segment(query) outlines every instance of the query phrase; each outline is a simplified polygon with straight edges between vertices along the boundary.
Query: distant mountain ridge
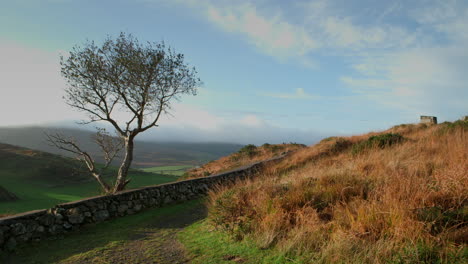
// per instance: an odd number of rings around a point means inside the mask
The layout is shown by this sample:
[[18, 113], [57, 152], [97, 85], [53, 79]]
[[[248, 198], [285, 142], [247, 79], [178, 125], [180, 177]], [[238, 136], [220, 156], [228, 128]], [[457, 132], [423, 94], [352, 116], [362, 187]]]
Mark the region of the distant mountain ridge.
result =
[[[200, 165], [237, 151], [243, 146], [239, 144], [227, 143], [199, 143], [177, 142], [162, 142], [140, 141], [137, 140], [135, 144], [134, 158], [133, 167], [148, 167], [164, 165]], [[0, 127], [0, 142], [38, 150], [66, 156], [73, 157], [70, 153], [56, 149], [55, 147], [48, 145], [45, 139], [45, 132], [60, 132], [67, 136], [71, 136], [75, 138], [85, 150], [91, 153], [98, 162], [102, 162], [101, 153], [97, 146], [91, 140], [91, 136], [95, 134], [91, 131], [72, 128], [49, 127], [33, 126], [26, 126], [24, 127]], [[113, 165], [119, 164], [118, 158]]]

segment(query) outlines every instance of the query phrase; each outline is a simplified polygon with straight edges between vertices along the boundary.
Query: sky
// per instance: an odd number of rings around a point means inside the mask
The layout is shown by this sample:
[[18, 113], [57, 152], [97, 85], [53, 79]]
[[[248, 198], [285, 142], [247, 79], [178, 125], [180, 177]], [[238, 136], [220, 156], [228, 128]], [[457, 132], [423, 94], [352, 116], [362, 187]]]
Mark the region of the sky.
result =
[[468, 113], [468, 1], [442, 0], [387, 1], [365, 0], [308, 0], [294, 1], [272, 0], [100, 0], [0, 0], [0, 126], [44, 125], [49, 124], [72, 124], [87, 117], [65, 105], [62, 99], [65, 82], [60, 75], [59, 56], [90, 39], [100, 43], [108, 36], [115, 37], [121, 32], [131, 33], [141, 41], [164, 42], [185, 55], [186, 62], [196, 68], [203, 83], [196, 96], [186, 96], [173, 104], [172, 112], [161, 120], [160, 126], [147, 133], [146, 139], [196, 141], [226, 141], [247, 144], [294, 142], [310, 144], [326, 136], [356, 134], [386, 129], [397, 124], [419, 122], [419, 115], [435, 115], [441, 121], [454, 121]]

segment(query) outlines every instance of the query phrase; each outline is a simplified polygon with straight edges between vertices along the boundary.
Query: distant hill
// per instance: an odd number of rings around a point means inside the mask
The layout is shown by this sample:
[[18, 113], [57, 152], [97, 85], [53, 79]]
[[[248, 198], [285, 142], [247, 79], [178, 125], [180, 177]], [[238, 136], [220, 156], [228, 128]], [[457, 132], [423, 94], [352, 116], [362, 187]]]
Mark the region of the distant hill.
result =
[[15, 194], [14, 194], [8, 191], [4, 188], [1, 185], [0, 187], [0, 202], [14, 201], [19, 199], [18, 198]]
[[83, 167], [82, 163], [70, 158], [60, 156], [44, 152], [16, 146], [8, 144], [0, 143], [0, 175], [3, 181], [6, 176], [3, 174], [13, 174], [15, 178], [19, 178], [26, 182], [32, 180], [45, 182], [58, 185], [64, 184], [89, 181], [90, 177], [83, 172], [81, 174], [79, 169]]
[[[101, 190], [97, 182], [87, 172], [83, 163], [75, 159], [32, 149], [6, 144], [0, 143], [0, 215], [4, 215], [38, 209], [48, 208], [60, 203], [73, 201], [96, 195], [101, 194]], [[175, 181], [179, 177], [172, 175], [165, 175], [153, 172], [148, 172], [131, 168], [128, 177], [131, 180], [128, 186], [129, 189]], [[111, 167], [103, 177], [108, 183], [112, 183], [115, 178], [117, 167]]]
[[[173, 142], [162, 142], [136, 141], [133, 166], [136, 167], [149, 167], [165, 165], [200, 165], [210, 161], [237, 151], [243, 146], [243, 145], [227, 143], [195, 143]], [[59, 150], [54, 147], [48, 145], [45, 140], [44, 132], [60, 131], [65, 135], [74, 137], [81, 145], [84, 149], [93, 154], [98, 162], [102, 162], [101, 153], [95, 144], [91, 141], [91, 137], [94, 133], [90, 131], [71, 128], [48, 127], [30, 126], [28, 127], [0, 127], [0, 142], [38, 150], [72, 157], [69, 153]], [[117, 159], [113, 165], [117, 165], [118, 161]]]

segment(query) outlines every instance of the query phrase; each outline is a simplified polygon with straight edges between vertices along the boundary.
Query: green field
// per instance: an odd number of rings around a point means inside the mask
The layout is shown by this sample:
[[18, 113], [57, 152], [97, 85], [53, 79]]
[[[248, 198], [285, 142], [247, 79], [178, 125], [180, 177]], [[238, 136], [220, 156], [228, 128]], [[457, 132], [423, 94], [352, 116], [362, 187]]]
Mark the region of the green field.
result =
[[[0, 202], [0, 214], [7, 214], [18, 213], [32, 210], [49, 208], [59, 203], [63, 203], [77, 200], [92, 196], [99, 195], [101, 192], [99, 185], [92, 178], [89, 182], [71, 183], [67, 185], [51, 186], [44, 183], [45, 182], [31, 180], [27, 181], [22, 180], [16, 173], [0, 171], [0, 184], [5, 188], [17, 196], [19, 200], [11, 202]], [[162, 175], [154, 173], [144, 173], [136, 171], [132, 171], [128, 177], [132, 179], [128, 187], [129, 189], [139, 187], [164, 183], [177, 180], [177, 176], [167, 175]]]
[[[50, 208], [57, 204], [73, 201], [101, 194], [101, 189], [97, 182], [89, 175], [82, 172], [78, 172], [81, 164], [75, 160], [43, 152], [30, 150], [5, 144], [0, 144], [0, 186], [17, 196], [20, 199], [16, 201], [0, 201], [0, 215], [19, 213], [32, 210]], [[129, 173], [130, 182], [127, 188], [133, 188], [170, 182], [177, 180], [178, 176], [147, 172], [132, 169]], [[109, 176], [105, 178], [109, 183], [115, 178], [111, 176], [116, 174], [117, 168], [109, 168]]]
[[182, 165], [178, 166], [161, 166], [145, 168], [140, 169], [146, 172], [162, 174], [169, 175], [182, 176], [188, 169], [193, 168], [193, 166], [187, 165]]

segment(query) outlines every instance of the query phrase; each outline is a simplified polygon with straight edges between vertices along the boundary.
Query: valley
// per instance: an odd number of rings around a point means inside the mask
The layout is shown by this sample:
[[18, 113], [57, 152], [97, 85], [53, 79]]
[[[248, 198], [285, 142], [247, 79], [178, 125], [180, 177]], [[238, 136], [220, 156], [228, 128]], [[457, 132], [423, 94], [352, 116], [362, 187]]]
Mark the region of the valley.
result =
[[[85, 165], [69, 156], [60, 156], [64, 153], [44, 143], [44, 128], [23, 128], [19, 129], [7, 128], [0, 128], [0, 199], [0, 215], [8, 215], [32, 210], [48, 208], [60, 203], [64, 203], [102, 194], [100, 187], [96, 182], [86, 171]], [[152, 143], [138, 142], [135, 166], [129, 172], [130, 181], [128, 189], [176, 181], [188, 169], [212, 159], [218, 158], [240, 148], [237, 144], [211, 143]], [[91, 132], [80, 130], [68, 130], [67, 132], [84, 142], [85, 147], [89, 147], [97, 157], [101, 155], [96, 148], [90, 141]], [[111, 181], [117, 170], [116, 164], [109, 168], [105, 179]], [[12, 145], [1, 142], [15, 143], [19, 145]], [[27, 147], [34, 147], [39, 150], [33, 149]]]

